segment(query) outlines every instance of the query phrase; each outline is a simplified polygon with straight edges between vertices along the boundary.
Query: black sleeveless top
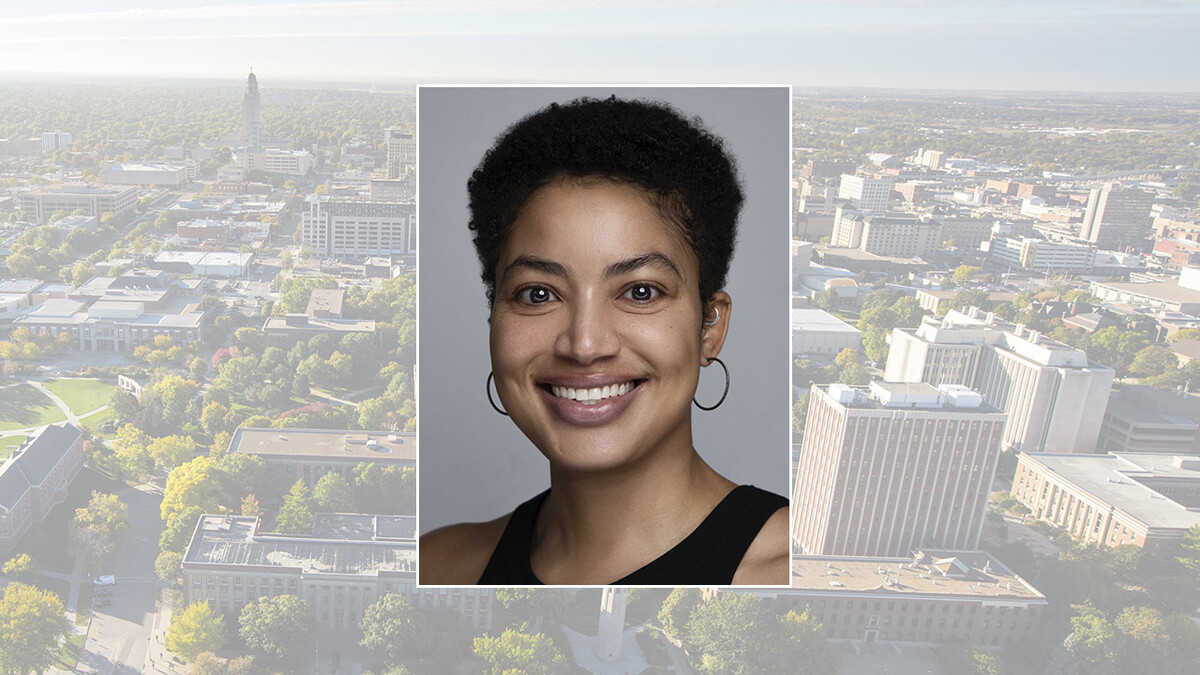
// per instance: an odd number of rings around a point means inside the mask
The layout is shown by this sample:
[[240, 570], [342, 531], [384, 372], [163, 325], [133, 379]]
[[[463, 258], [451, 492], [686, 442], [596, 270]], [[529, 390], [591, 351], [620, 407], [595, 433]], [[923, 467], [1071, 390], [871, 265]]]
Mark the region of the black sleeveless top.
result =
[[[770, 516], [778, 509], [787, 506], [786, 498], [750, 485], [742, 485], [735, 488], [714, 508], [700, 525], [680, 543], [645, 566], [616, 581], [612, 585], [728, 585], [748, 548]], [[538, 512], [551, 491], [547, 490], [517, 507], [512, 514], [478, 582], [482, 585], [526, 586], [543, 585], [533, 572], [530, 563], [533, 536]]]

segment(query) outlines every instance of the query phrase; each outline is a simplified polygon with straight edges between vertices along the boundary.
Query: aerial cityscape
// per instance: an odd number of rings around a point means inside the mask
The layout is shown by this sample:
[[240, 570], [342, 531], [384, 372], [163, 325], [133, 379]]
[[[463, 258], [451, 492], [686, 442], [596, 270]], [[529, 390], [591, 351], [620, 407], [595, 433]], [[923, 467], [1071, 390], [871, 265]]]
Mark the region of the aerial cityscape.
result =
[[[968, 80], [950, 63], [945, 88], [833, 74], [802, 80], [780, 65], [760, 71], [792, 81], [792, 220], [753, 225], [791, 230], [791, 364], [791, 448], [791, 585], [790, 589], [421, 587], [417, 585], [418, 379], [417, 321], [419, 133], [415, 81], [309, 63], [311, 76], [216, 57], [202, 76], [182, 65], [175, 77], [148, 64], [72, 68], [55, 53], [39, 68], [0, 67], [0, 547], [0, 670], [25, 673], [839, 673], [1191, 673], [1200, 671], [1200, 157], [1200, 95], [1171, 58], [1139, 94], [1130, 73], [1115, 65], [1110, 87], [1094, 67], [1056, 89], [1041, 71], [1027, 89], [997, 73]], [[275, 4], [90, 11], [87, 3], [65, 3], [61, 11], [0, 18], [27, 38], [0, 42], [0, 54], [77, 49], [61, 39], [86, 23], [268, 21]], [[432, 7], [402, 30], [385, 2], [301, 3], [272, 30], [302, 32], [295, 20], [380, 20], [374, 39], [426, 40], [449, 20]], [[470, 13], [453, 39], [507, 40], [513, 10], [482, 2], [504, 21], [488, 34]], [[685, 1], [663, 12], [693, 12], [687, 31], [716, 31], [720, 11]], [[1150, 9], [1128, 28], [1133, 43], [1174, 15]], [[903, 20], [917, 36], [932, 9], [914, 2]], [[830, 26], [856, 23], [865, 10], [839, 9], [825, 18]], [[1071, 11], [1051, 2], [1033, 13], [1053, 26]], [[1103, 35], [1125, 14], [1119, 3], [1104, 3]], [[748, 8], [748, 31], [767, 31], [762, 8]], [[672, 79], [674, 60], [642, 79]], [[117, 40], [96, 62], [123, 58]], [[1190, 7], [1168, 33], [1196, 22]], [[617, 30], [601, 22], [582, 42]], [[331, 39], [345, 40], [349, 29], [331, 24]], [[530, 73], [509, 53], [509, 72]], [[497, 64], [478, 79], [505, 77]]]

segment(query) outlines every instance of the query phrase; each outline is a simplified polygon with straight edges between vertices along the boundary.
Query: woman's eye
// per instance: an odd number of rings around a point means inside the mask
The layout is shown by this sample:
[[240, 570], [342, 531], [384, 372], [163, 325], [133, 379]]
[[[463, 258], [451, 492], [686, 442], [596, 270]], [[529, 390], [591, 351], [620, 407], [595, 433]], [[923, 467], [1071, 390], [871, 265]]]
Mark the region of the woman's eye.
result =
[[539, 286], [533, 286], [521, 290], [518, 294], [518, 300], [527, 304], [535, 305], [548, 303], [556, 299], [554, 295], [549, 289]]
[[644, 303], [649, 302], [657, 298], [661, 292], [657, 287], [647, 284], [638, 284], [633, 286], [626, 291], [626, 295], [632, 300], [639, 303]]

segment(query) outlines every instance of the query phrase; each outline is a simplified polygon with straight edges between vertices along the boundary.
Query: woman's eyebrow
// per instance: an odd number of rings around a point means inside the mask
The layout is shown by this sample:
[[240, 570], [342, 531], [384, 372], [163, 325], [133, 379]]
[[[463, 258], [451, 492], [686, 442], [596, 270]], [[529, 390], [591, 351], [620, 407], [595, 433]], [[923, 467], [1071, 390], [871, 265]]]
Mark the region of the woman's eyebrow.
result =
[[605, 270], [605, 275], [610, 278], [627, 274], [647, 266], [662, 268], [672, 273], [679, 278], [683, 280], [683, 275], [679, 268], [671, 258], [661, 252], [653, 252], [633, 257], [609, 265]]
[[560, 263], [548, 259], [527, 255], [520, 255], [507, 265], [502, 272], [500, 276], [500, 281], [503, 282], [511, 271], [518, 268], [530, 269], [561, 277], [567, 277], [567, 270], [565, 266]]

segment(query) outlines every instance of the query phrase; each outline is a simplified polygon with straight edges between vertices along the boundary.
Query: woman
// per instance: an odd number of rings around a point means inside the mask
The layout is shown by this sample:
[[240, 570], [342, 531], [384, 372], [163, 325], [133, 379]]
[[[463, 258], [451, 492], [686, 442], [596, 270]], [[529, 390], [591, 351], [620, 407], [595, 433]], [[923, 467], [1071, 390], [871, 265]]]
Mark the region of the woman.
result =
[[701, 367], [716, 363], [730, 325], [732, 300], [722, 289], [732, 253], [742, 195], [732, 163], [718, 139], [665, 105], [612, 98], [550, 106], [511, 127], [488, 153], [469, 181], [471, 223], [490, 307], [490, 348], [498, 406], [550, 461], [551, 488], [495, 521], [445, 526], [421, 538], [421, 584], [786, 584], [788, 555], [786, 501], [751, 486], [737, 486], [709, 467], [693, 446], [690, 414]]

